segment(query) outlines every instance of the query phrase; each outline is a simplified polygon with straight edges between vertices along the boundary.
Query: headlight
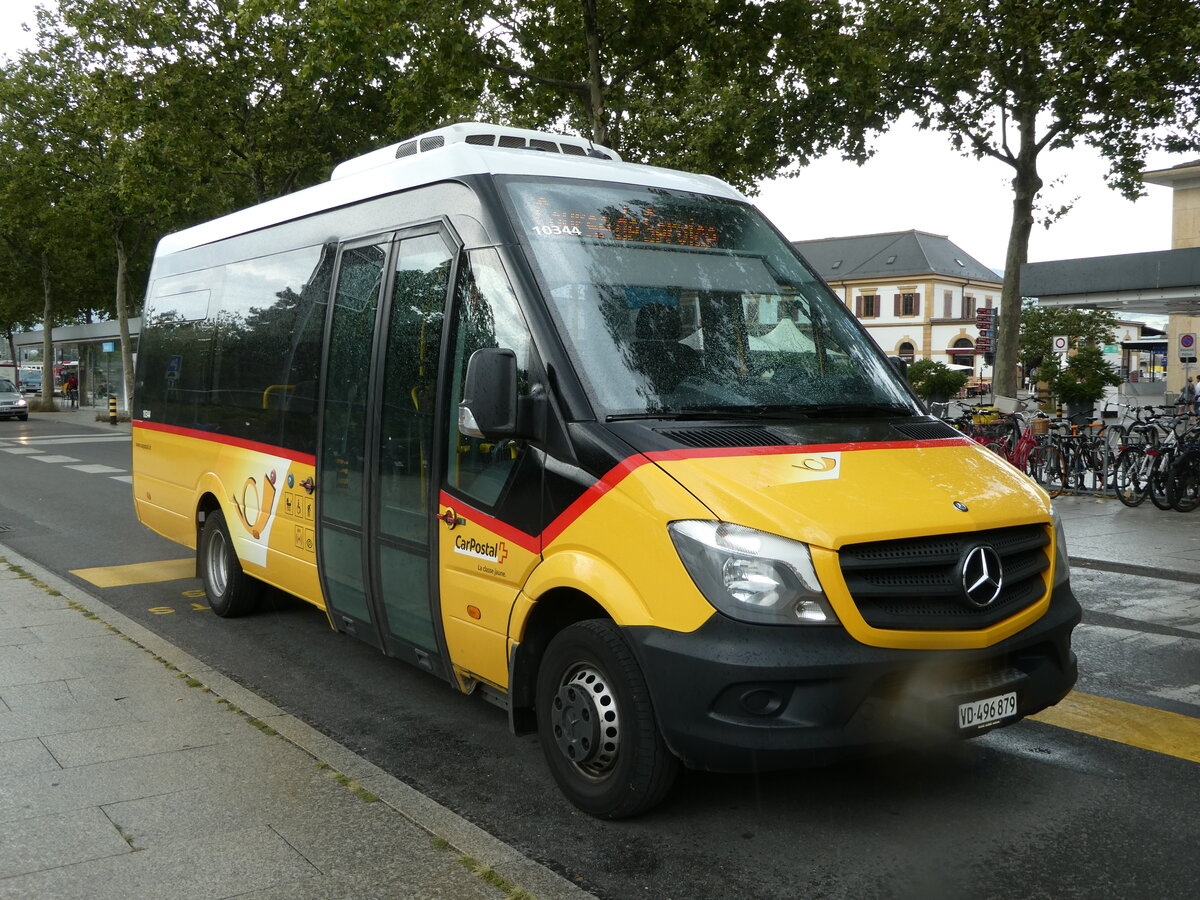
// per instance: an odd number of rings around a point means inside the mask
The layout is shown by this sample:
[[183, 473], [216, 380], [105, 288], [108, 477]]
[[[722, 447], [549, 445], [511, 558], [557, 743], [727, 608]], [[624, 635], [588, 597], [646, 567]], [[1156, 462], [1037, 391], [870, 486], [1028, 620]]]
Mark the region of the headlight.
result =
[[670, 523], [668, 527], [672, 540], [689, 574], [708, 601], [721, 612], [739, 621], [767, 624], [837, 624], [837, 619], [828, 603], [815, 572], [807, 545], [772, 534], [716, 521], [686, 520]]
[[1052, 507], [1052, 515], [1055, 531], [1056, 552], [1055, 557], [1055, 570], [1053, 588], [1069, 580], [1069, 561], [1064, 528], [1061, 517], [1056, 509]]
[[18, 398], [14, 405], [17, 407], [26, 407], [27, 403], [24, 398]]

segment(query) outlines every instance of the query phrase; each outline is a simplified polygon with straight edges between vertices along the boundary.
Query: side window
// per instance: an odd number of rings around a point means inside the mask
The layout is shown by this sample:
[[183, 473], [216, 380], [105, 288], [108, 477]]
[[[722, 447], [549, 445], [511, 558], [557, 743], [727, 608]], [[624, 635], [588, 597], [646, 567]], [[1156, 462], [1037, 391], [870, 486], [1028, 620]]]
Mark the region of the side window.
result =
[[214, 334], [209, 415], [213, 429], [225, 434], [310, 451], [315, 442], [314, 403], [316, 375], [332, 261], [332, 248], [312, 246], [226, 265], [219, 309], [213, 316]]
[[404, 238], [399, 244], [395, 264], [393, 294], [388, 329], [382, 400], [382, 446], [379, 459], [380, 517], [381, 528], [386, 534], [419, 542], [428, 529], [429, 477], [429, 452], [433, 444], [434, 403], [439, 350], [452, 256], [440, 234]]
[[376, 316], [389, 244], [382, 242], [347, 249], [342, 254], [335, 296], [327, 366], [322, 471], [319, 479], [334, 487], [324, 493], [324, 516], [354, 523], [362, 521], [367, 377], [370, 367]]
[[450, 348], [451, 352], [451, 389], [447, 399], [450, 403], [447, 484], [459, 493], [488, 507], [497, 502], [522, 450], [522, 445], [512, 441], [491, 441], [462, 435], [457, 429], [457, 407], [462, 398], [466, 367], [471, 356], [477, 349], [498, 347], [514, 350], [517, 359], [519, 391], [523, 394], [529, 390], [531, 338], [496, 250], [484, 249], [467, 253], [456, 286]]

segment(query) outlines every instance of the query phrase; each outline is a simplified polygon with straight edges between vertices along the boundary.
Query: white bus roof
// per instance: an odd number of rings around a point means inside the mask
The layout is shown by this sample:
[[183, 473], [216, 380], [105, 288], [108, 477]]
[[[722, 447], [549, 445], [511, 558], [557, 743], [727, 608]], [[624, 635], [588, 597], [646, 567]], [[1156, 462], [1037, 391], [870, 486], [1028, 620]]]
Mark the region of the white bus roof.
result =
[[336, 167], [328, 181], [163, 237], [155, 254], [163, 256], [401, 190], [470, 175], [527, 175], [551, 178], [579, 178], [684, 190], [744, 201], [745, 197], [731, 186], [715, 177], [622, 162], [614, 151], [593, 145], [584, 139], [478, 123], [461, 123], [438, 129], [343, 162]]

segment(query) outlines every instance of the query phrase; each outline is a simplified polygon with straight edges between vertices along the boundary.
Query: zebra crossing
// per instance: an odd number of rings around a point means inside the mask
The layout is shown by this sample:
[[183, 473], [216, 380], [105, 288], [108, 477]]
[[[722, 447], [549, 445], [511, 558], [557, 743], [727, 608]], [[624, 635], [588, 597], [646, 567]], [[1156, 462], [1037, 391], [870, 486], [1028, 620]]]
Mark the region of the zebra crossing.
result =
[[80, 448], [75, 452], [81, 452], [89, 445], [118, 442], [128, 443], [130, 439], [129, 433], [113, 435], [93, 433], [84, 434], [58, 434], [51, 436], [23, 436], [0, 439], [0, 453], [23, 457], [50, 465], [58, 465], [84, 474], [104, 476], [116, 481], [133, 483], [128, 467], [122, 468], [96, 463], [87, 462], [79, 457], [68, 455], [71, 447]]

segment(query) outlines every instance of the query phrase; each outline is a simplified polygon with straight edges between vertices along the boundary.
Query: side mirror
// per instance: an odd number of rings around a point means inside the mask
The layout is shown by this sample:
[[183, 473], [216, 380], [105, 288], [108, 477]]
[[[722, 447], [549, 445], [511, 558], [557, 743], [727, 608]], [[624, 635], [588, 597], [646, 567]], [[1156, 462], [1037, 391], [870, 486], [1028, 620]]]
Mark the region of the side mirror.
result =
[[889, 356], [888, 359], [893, 368], [903, 379], [907, 380], [909, 364], [906, 360], [901, 357], [895, 356]]
[[516, 436], [518, 428], [517, 369], [516, 357], [513, 349], [485, 348], [474, 352], [468, 362], [464, 385], [464, 396], [458, 408], [458, 425], [460, 433], [477, 438], [498, 438]]

